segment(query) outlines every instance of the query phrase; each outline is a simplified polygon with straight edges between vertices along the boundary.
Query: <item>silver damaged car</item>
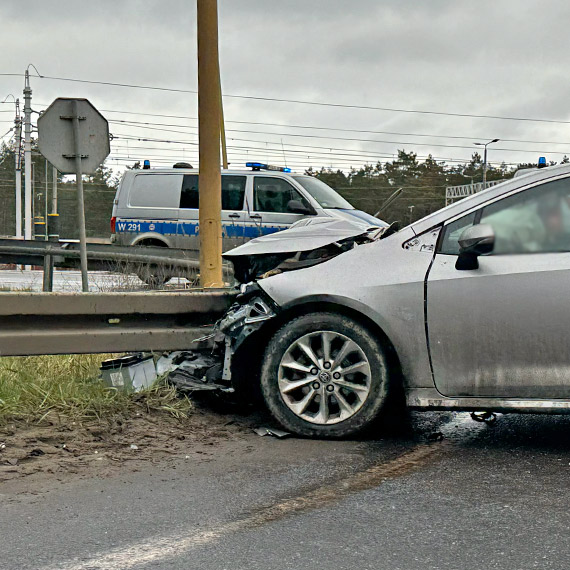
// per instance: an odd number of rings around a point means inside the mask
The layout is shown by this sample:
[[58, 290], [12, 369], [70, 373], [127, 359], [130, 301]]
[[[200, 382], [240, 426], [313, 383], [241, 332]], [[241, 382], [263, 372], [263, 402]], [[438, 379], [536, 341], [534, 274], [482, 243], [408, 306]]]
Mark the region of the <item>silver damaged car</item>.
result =
[[386, 410], [392, 390], [404, 392], [408, 407], [423, 409], [480, 410], [508, 412], [569, 412], [570, 404], [570, 165], [533, 171], [451, 205], [403, 229], [368, 227], [345, 221], [307, 221], [278, 234], [257, 239], [224, 254], [234, 265], [236, 277], [243, 283], [237, 301], [219, 324], [217, 344], [221, 362], [220, 382], [230, 383], [244, 395], [259, 385], [267, 407], [285, 429], [310, 437], [342, 437], [361, 431]]

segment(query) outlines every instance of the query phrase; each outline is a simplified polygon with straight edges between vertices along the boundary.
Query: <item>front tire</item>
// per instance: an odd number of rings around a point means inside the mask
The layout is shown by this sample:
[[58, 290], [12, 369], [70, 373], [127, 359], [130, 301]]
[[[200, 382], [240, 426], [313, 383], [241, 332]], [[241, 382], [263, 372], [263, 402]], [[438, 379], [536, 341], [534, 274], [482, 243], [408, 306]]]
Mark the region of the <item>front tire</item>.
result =
[[304, 436], [323, 438], [340, 438], [355, 434], [368, 426], [380, 413], [387, 396], [388, 388], [388, 366], [384, 351], [378, 342], [364, 326], [349, 317], [340, 314], [323, 312], [307, 314], [294, 319], [277, 331], [267, 346], [261, 373], [261, 386], [264, 399], [270, 411], [285, 429]]

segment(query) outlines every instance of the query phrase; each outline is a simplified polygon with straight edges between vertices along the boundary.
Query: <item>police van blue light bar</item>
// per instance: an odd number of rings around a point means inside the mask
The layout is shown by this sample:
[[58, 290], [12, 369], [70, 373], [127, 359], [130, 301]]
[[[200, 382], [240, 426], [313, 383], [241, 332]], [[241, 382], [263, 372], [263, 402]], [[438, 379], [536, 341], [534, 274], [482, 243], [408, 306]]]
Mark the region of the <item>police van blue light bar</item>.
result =
[[538, 168], [543, 168], [547, 167], [546, 157], [539, 157], [538, 162]]
[[274, 171], [278, 171], [287, 173], [291, 172], [291, 168], [275, 166], [257, 162], [248, 162], [245, 167], [251, 168], [255, 171], [266, 170]]

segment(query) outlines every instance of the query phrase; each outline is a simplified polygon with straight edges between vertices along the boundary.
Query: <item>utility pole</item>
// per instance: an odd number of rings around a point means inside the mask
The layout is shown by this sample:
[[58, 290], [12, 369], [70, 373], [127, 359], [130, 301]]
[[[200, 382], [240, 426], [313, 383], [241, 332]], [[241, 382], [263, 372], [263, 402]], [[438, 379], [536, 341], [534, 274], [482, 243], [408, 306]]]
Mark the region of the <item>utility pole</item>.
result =
[[21, 123], [19, 99], [16, 99], [15, 135], [15, 183], [16, 187], [15, 192], [15, 213], [16, 217], [15, 238], [22, 239], [22, 200], [21, 177]]
[[199, 154], [199, 182], [200, 194], [199, 217], [200, 253], [200, 274], [202, 287], [222, 287], [221, 202], [220, 141], [221, 133], [220, 92], [218, 42], [218, 23], [217, 0], [197, 0], [198, 83]]
[[26, 69], [25, 76], [24, 99], [24, 134], [25, 182], [25, 194], [24, 203], [25, 201], [24, 215], [25, 221], [24, 236], [26, 240], [32, 240], [32, 178], [31, 145], [31, 101], [32, 91], [29, 82], [29, 71]]

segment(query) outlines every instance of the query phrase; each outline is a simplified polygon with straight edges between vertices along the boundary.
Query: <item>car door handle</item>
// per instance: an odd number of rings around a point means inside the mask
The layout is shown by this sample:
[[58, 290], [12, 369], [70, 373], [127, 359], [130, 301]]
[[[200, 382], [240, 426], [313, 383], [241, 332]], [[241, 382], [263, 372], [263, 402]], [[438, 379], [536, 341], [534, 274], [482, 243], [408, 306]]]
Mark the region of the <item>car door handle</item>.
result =
[[230, 218], [236, 219], [240, 218], [240, 215], [236, 213], [232, 213], [227, 216]]
[[250, 215], [250, 218], [253, 219], [261, 220], [262, 218], [262, 216], [258, 214], [257, 214]]

